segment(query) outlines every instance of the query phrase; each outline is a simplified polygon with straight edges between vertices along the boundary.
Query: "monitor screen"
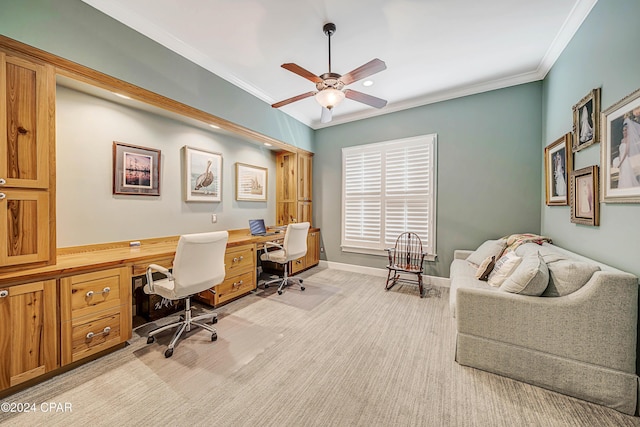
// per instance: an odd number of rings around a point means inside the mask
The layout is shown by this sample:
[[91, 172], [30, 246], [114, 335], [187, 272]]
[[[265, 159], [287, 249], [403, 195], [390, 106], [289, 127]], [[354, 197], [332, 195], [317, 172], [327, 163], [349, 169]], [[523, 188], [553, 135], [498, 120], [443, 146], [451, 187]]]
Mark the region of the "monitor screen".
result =
[[266, 233], [266, 229], [265, 224], [263, 219], [252, 219], [254, 220], [249, 220], [249, 224], [250, 232], [253, 235], [259, 235], [264, 234]]

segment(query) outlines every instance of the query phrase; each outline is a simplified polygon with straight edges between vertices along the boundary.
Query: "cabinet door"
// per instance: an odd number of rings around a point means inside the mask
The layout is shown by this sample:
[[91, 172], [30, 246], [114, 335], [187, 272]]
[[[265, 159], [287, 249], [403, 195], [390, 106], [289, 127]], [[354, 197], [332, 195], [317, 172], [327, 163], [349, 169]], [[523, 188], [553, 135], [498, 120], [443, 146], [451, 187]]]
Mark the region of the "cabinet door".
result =
[[282, 152], [277, 154], [276, 163], [276, 200], [279, 202], [294, 202], [297, 200], [296, 177], [296, 171], [297, 167], [296, 162], [297, 157], [295, 153], [287, 152]]
[[38, 188], [45, 189], [49, 187], [49, 158], [53, 145], [50, 140], [54, 134], [53, 130], [55, 105], [55, 79], [53, 69], [49, 66], [39, 65], [20, 58], [8, 56], [0, 51], [0, 178], [5, 180], [5, 187]]
[[310, 232], [307, 239], [306, 268], [313, 266], [317, 265], [319, 263], [320, 245], [320, 236], [319, 232]]
[[297, 222], [307, 222], [312, 223], [312, 202], [298, 202]]
[[0, 389], [6, 389], [46, 373], [58, 367], [58, 358], [56, 286], [55, 280], [50, 280], [21, 285], [0, 289], [0, 354]]
[[313, 156], [302, 154], [298, 154], [298, 168], [297, 172], [298, 176], [298, 201], [312, 201], [312, 170]]
[[49, 260], [50, 242], [49, 192], [40, 190], [26, 190], [0, 189], [0, 265], [4, 266], [15, 265], [45, 261]]

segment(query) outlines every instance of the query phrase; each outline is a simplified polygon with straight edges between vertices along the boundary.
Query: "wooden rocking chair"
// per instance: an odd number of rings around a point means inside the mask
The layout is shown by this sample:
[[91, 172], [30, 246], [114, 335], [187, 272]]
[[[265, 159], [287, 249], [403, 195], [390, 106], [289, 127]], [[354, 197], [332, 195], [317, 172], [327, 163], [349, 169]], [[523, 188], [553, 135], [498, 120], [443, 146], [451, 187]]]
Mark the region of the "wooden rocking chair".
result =
[[[426, 295], [422, 278], [423, 272], [423, 263], [426, 253], [423, 252], [421, 240], [417, 234], [410, 232], [404, 232], [397, 239], [394, 248], [389, 248], [385, 249], [388, 253], [388, 266], [387, 264], [388, 273], [386, 285], [386, 290], [391, 289], [397, 282], [410, 283], [417, 283], [419, 287], [420, 297], [422, 298]], [[417, 279], [408, 279], [400, 277], [400, 273], [414, 274], [417, 275]]]

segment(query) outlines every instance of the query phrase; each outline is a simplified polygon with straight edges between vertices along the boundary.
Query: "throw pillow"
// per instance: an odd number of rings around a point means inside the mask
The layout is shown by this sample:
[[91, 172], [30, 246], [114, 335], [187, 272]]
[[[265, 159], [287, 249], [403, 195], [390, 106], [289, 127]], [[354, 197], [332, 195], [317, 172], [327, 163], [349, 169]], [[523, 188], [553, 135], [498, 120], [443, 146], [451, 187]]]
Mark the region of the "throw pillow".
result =
[[498, 260], [506, 246], [506, 242], [503, 238], [498, 240], [488, 240], [486, 241], [472, 253], [466, 258], [467, 261], [477, 267], [488, 257], [495, 256]]
[[487, 281], [489, 275], [493, 269], [495, 265], [495, 256], [492, 256], [485, 259], [480, 265], [477, 270], [475, 275], [476, 279], [483, 281]]
[[600, 270], [600, 267], [591, 263], [567, 259], [558, 259], [547, 263], [549, 271], [549, 284], [544, 292], [541, 296], [555, 297], [568, 295], [576, 291], [589, 281], [594, 273]]
[[511, 251], [500, 258], [496, 263], [493, 270], [490, 274], [488, 278], [488, 284], [495, 287], [499, 287], [519, 264], [521, 262], [522, 258], [516, 255]]
[[500, 290], [512, 293], [533, 296], [540, 296], [544, 292], [548, 285], [549, 281], [549, 274], [548, 267], [539, 253], [524, 256], [521, 262], [507, 279], [500, 285]]

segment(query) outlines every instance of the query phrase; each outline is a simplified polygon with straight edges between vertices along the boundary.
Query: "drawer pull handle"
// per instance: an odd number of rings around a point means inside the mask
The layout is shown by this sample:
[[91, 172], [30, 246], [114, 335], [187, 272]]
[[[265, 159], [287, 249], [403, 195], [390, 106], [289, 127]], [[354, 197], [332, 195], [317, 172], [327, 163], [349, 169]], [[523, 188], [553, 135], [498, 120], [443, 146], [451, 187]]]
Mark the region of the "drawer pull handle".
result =
[[[86, 293], [86, 297], [88, 298], [92, 298], [94, 296], [95, 292], [91, 290]], [[110, 287], [105, 287], [100, 294], [109, 294], [110, 290]]]
[[245, 258], [242, 256], [238, 257], [234, 257], [233, 260], [234, 263], [237, 262], [241, 261]]
[[9, 294], [8, 290], [0, 290], [0, 298], [4, 298], [8, 296]]
[[6, 184], [6, 180], [4, 178], [0, 178], [0, 185], [4, 185]]
[[4, 193], [0, 193], [0, 200], [4, 200], [2, 199], [6, 198], [6, 194]]
[[243, 284], [243, 280], [238, 281], [240, 282], [234, 282], [232, 286], [234, 287], [232, 288], [236, 288], [239, 287]]
[[91, 332], [87, 333], [86, 338], [89, 340], [94, 338], [95, 336], [100, 335], [108, 335], [112, 329], [108, 326], [104, 328], [103, 331], [97, 334], [96, 334], [93, 332]]

